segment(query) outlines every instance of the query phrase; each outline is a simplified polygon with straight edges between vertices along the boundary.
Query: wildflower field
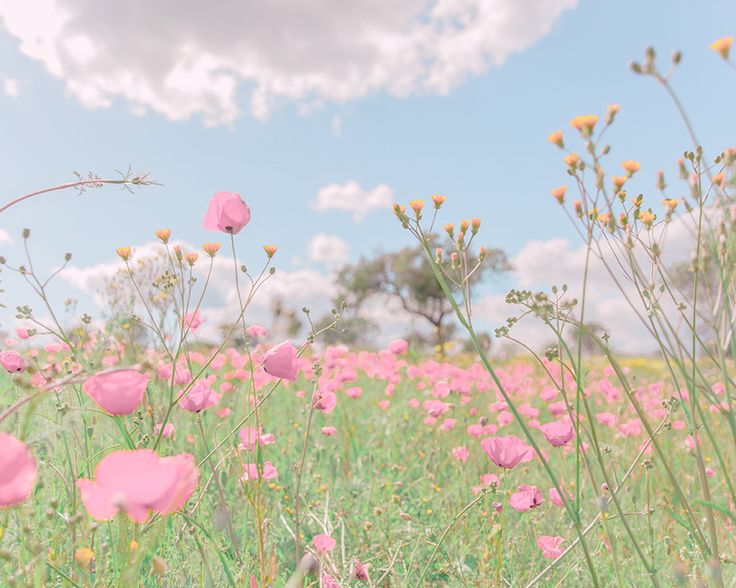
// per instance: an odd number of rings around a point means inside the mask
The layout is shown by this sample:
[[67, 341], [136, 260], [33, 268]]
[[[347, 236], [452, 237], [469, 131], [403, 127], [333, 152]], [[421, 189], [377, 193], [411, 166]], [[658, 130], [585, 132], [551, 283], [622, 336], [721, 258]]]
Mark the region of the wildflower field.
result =
[[[495, 327], [495, 339], [514, 346], [516, 353], [491, 353], [476, 325], [483, 318], [475, 303], [475, 279], [494, 255], [480, 243], [485, 225], [470, 209], [457, 223], [444, 215], [450, 198], [437, 194], [393, 204], [396, 234], [409, 235], [447, 311], [436, 323], [437, 347], [417, 344], [410, 336], [373, 346], [341, 341], [351, 301], [339, 301], [326, 320], [315, 321], [305, 308], [305, 326], [288, 337], [251, 319], [253, 304], [267, 283], [278, 278], [278, 246], [245, 250], [238, 239], [260, 221], [256, 203], [234, 191], [204, 195], [196, 212], [214, 239], [195, 250], [180, 243], [176, 228], [149, 227], [161, 265], [150, 273], [133, 246], [117, 248], [115, 287], [131, 298], [126, 311], [100, 318], [84, 314], [72, 318], [55, 307], [48, 286], [69, 261], [47, 276], [34, 269], [32, 230], [21, 233], [22, 247], [1, 258], [3, 275], [19, 276], [29, 293], [29, 304], [3, 310], [3, 326], [14, 325], [0, 346], [0, 586], [229, 586], [233, 587], [444, 586], [530, 587], [535, 586], [736, 586], [736, 202], [734, 194], [735, 147], [702, 147], [669, 80], [682, 58], [676, 52], [663, 71], [652, 48], [630, 69], [662, 86], [673, 99], [693, 140], [670, 170], [657, 173], [647, 194], [629, 190], [642, 165], [604, 142], [624, 105], [571, 119], [569, 130], [551, 132], [548, 148], [558, 149], [567, 184], [550, 191], [585, 246], [582, 289], [551, 283], [546, 290], [511, 289], [506, 298], [511, 318]], [[610, 346], [610, 334], [587, 319], [586, 307], [594, 262], [614, 281], [627, 308], [639, 318], [654, 351], [640, 358]], [[215, 338], [199, 336], [208, 318], [203, 303], [225, 258], [237, 307]], [[71, 188], [147, 190], [154, 182], [148, 175], [124, 174], [118, 179], [91, 177], [10, 199], [0, 210], [22, 208], [30, 198]], [[690, 256], [686, 265], [674, 269], [665, 257], [674, 226], [684, 227]], [[517, 337], [518, 322], [537, 321], [548, 333], [549, 346]], [[467, 347], [454, 354], [442, 341], [446, 313]], [[712, 43], [713, 57], [730, 67], [731, 36]]]

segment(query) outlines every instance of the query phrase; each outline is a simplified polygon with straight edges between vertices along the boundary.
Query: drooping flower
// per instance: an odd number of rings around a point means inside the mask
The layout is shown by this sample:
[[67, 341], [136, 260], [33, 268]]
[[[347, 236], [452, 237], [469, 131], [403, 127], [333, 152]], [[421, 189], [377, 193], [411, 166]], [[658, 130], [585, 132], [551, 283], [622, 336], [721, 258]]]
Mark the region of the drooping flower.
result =
[[325, 534], [320, 534], [313, 537], [312, 542], [317, 553], [322, 554], [327, 553], [333, 549], [336, 545], [336, 540], [329, 535]]
[[271, 348], [264, 353], [262, 360], [264, 370], [271, 376], [291, 381], [295, 381], [297, 377], [297, 351], [291, 341], [287, 340]]
[[118, 512], [124, 512], [136, 522], [144, 522], [152, 512], [164, 515], [172, 513], [182, 508], [196, 488], [199, 474], [194, 457], [190, 454], [181, 454], [170, 457], [160, 457], [150, 449], [116, 451], [103, 458], [96, 467], [94, 480], [80, 479], [77, 483], [86, 510], [95, 520], [112, 520]]
[[560, 546], [565, 540], [564, 537], [540, 535], [537, 540], [537, 543], [542, 552], [543, 557], [553, 559], [560, 557], [564, 551]]
[[542, 502], [542, 497], [540, 491], [536, 486], [520, 485], [517, 492], [512, 494], [509, 499], [509, 505], [519, 512], [524, 512], [528, 510], [539, 506]]
[[8, 373], [15, 373], [23, 371], [25, 368], [25, 362], [19, 352], [13, 350], [7, 351], [0, 352], [0, 364]]
[[208, 209], [204, 218], [204, 228], [208, 230], [225, 232], [231, 234], [237, 234], [249, 223], [251, 216], [250, 208], [242, 199], [239, 194], [230, 192], [217, 192], [212, 198], [209, 203]]
[[513, 435], [490, 437], [481, 440], [481, 448], [496, 465], [505, 469], [511, 469], [522, 462], [530, 461], [533, 457], [533, 449], [517, 437]]
[[0, 507], [16, 506], [26, 500], [34, 487], [37, 473], [36, 461], [31, 454], [27, 445], [10, 434], [0, 432]]
[[563, 419], [544, 424], [539, 427], [547, 441], [554, 447], [558, 447], [568, 444], [575, 436], [575, 432], [572, 423], [567, 419]]
[[112, 415], [129, 415], [136, 411], [141, 403], [150, 377], [133, 369], [122, 369], [94, 375], [87, 379], [82, 387], [84, 392], [91, 398], [104, 410]]

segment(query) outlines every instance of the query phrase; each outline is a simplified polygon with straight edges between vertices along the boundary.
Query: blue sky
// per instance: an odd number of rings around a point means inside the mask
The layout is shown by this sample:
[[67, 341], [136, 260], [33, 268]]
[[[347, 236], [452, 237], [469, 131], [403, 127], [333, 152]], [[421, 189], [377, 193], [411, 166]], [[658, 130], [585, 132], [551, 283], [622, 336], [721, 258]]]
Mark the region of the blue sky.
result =
[[[344, 99], [325, 98], [305, 112], [299, 101], [280, 97], [263, 121], [248, 112], [249, 84], [246, 79], [234, 94], [242, 113], [226, 124], [208, 127], [200, 113], [181, 121], [149, 108], [144, 114], [134, 113], [127, 98], [113, 95], [110, 107], [90, 108], [67, 85], [74, 78], [69, 68], [57, 76], [21, 49], [19, 33], [0, 26], [0, 76], [17, 80], [18, 96], [0, 95], [0, 154], [4, 170], [0, 183], [0, 201], [71, 179], [73, 170], [109, 175], [124, 167], [148, 171], [164, 186], [146, 188], [132, 196], [114, 189], [91, 191], [80, 198], [73, 193], [57, 193], [35, 199], [2, 215], [0, 227], [16, 241], [0, 245], [0, 253], [17, 263], [20, 229], [31, 228], [33, 252], [39, 267], [52, 268], [68, 250], [79, 268], [113, 261], [116, 246], [149, 242], [155, 228], [170, 226], [177, 237], [195, 245], [217, 238], [202, 228], [202, 218], [210, 195], [219, 190], [239, 191], [252, 207], [253, 221], [238, 237], [239, 252], [247, 263], [261, 259], [260, 245], [271, 242], [279, 245], [278, 265], [286, 270], [306, 269], [329, 274], [326, 264], [309, 259], [308, 244], [318, 232], [338, 237], [348, 243], [350, 260], [378, 250], [391, 250], [409, 242], [388, 209], [375, 210], [358, 223], [346, 211], [315, 211], [316, 194], [325, 185], [356, 180], [365, 190], [388, 184], [399, 202], [441, 193], [449, 197], [443, 219], [455, 221], [473, 215], [483, 218], [485, 242], [516, 256], [530, 242], [575, 237], [548, 190], [567, 181], [559, 153], [544, 140], [549, 132], [561, 127], [571, 139], [568, 120], [577, 113], [604, 112], [607, 104], [618, 103], [623, 109], [608, 139], [614, 146], [614, 158], [641, 160], [640, 190], [652, 190], [658, 168], [675, 177], [674, 160], [690, 143], [661, 87], [628, 71], [628, 62], [641, 58], [645, 45], [652, 44], [666, 63], [673, 48], [683, 50], [684, 60], [673, 82], [711, 153], [732, 143], [736, 126], [723, 96], [732, 95], [736, 78], [707, 46], [715, 38], [734, 33], [736, 6], [732, 2], [636, 1], [598, 2], [582, 0], [549, 21], [550, 30], [521, 51], [511, 50], [503, 63], [469, 75], [446, 92], [420, 91], [403, 98], [383, 89]], [[25, 287], [3, 271], [4, 301], [11, 307], [31, 298]], [[90, 297], [62, 280], [54, 293], [61, 298], [73, 294], [93, 309]], [[1, 310], [0, 324], [8, 325], [11, 310]]]

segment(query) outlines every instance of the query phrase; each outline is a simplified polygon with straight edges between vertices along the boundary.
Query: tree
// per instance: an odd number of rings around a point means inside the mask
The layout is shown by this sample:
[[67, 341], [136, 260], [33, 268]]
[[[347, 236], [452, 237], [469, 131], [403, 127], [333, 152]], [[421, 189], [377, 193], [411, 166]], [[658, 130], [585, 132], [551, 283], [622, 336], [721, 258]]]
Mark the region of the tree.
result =
[[[340, 270], [337, 275], [340, 299], [345, 302], [359, 315], [362, 306], [370, 299], [378, 295], [391, 296], [399, 301], [403, 309], [411, 315], [422, 319], [427, 322], [433, 331], [429, 341], [436, 346], [443, 346], [452, 334], [455, 325], [446, 320], [452, 312], [452, 308], [439, 285], [421, 247], [414, 246], [359, 261]], [[505, 253], [498, 249], [487, 249], [482, 265], [469, 279], [471, 289], [489, 275], [507, 270], [509, 266]]]

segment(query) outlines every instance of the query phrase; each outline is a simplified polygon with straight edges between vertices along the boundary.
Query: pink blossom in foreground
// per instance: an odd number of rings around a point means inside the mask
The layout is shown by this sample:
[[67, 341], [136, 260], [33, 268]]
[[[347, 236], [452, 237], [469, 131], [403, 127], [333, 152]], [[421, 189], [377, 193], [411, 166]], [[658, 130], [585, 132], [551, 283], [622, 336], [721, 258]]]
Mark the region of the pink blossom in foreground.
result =
[[95, 520], [112, 520], [118, 512], [124, 512], [136, 522], [144, 522], [152, 512], [163, 515], [172, 513], [182, 508], [196, 488], [199, 474], [194, 457], [190, 454], [180, 454], [175, 456], [161, 458], [154, 451], [144, 449], [117, 451], [106, 456], [97, 464], [94, 480], [80, 479], [77, 483], [86, 510]]
[[25, 362], [20, 354], [14, 350], [6, 351], [0, 352], [0, 364], [8, 373], [15, 373], [23, 371], [25, 368]]
[[291, 341], [287, 340], [271, 348], [263, 354], [262, 361], [264, 369], [271, 376], [291, 381], [295, 381], [297, 377], [297, 349], [292, 345]]
[[529, 461], [533, 458], [533, 449], [516, 436], [512, 435], [507, 436], [489, 437], [481, 440], [481, 448], [496, 465], [505, 469], [511, 469], [522, 462]]
[[564, 551], [560, 546], [565, 540], [563, 537], [542, 535], [537, 538], [537, 543], [542, 552], [543, 557], [553, 559], [560, 557]]
[[518, 491], [512, 494], [509, 500], [510, 506], [519, 512], [524, 512], [538, 506], [542, 503], [542, 497], [538, 488], [534, 486], [522, 485], [518, 487]]
[[369, 574], [369, 564], [362, 563], [357, 557], [354, 562], [353, 573], [352, 575], [355, 579], [363, 581], [370, 581]]
[[313, 537], [312, 542], [316, 552], [322, 554], [327, 553], [333, 549], [336, 545], [336, 540], [329, 535], [324, 534], [320, 534]]
[[266, 480], [275, 479], [278, 475], [277, 470], [270, 461], [264, 461], [262, 471], [259, 471], [258, 464], [252, 463], [244, 464], [244, 473], [240, 481], [246, 482], [260, 478]]
[[20, 504], [28, 498], [34, 486], [37, 473], [36, 462], [27, 445], [10, 434], [0, 432], [0, 507], [6, 507]]
[[239, 194], [230, 192], [217, 192], [211, 199], [206, 213], [204, 219], [204, 228], [208, 230], [225, 232], [231, 234], [237, 234], [250, 222], [251, 214], [249, 207], [241, 198]]
[[567, 418], [540, 425], [540, 429], [547, 441], [554, 447], [558, 447], [568, 444], [575, 436], [575, 432], [572, 424]]
[[112, 415], [129, 415], [136, 411], [142, 402], [149, 380], [149, 376], [132, 369], [122, 369], [94, 375], [87, 379], [82, 386], [83, 391], [91, 398], [104, 410]]

